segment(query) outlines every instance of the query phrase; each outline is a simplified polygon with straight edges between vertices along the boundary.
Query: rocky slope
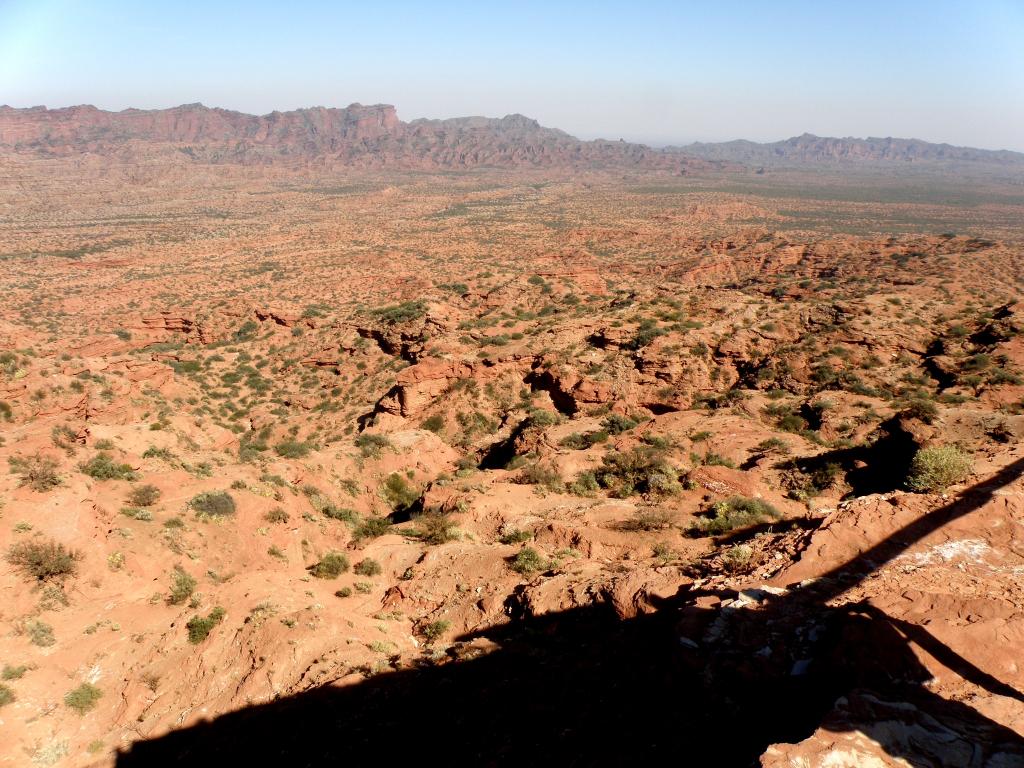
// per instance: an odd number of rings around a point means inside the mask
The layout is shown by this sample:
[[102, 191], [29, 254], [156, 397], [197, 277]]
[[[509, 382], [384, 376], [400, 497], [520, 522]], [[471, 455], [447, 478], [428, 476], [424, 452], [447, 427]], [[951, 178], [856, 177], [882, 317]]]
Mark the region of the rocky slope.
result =
[[[1014, 654], [1022, 638], [1024, 355], [1020, 240], [954, 234], [838, 235], [792, 227], [791, 206], [702, 191], [659, 196], [617, 175], [568, 181], [532, 175], [291, 175], [276, 168], [186, 168], [177, 179], [109, 176], [87, 162], [19, 157], [0, 190], [0, 462], [0, 764], [79, 766], [421, 760], [434, 749], [450, 765], [565, 763], [600, 765], [689, 760], [730, 766], [1017, 765], [1024, 755], [1021, 670]], [[969, 211], [979, 230], [1015, 211]]]

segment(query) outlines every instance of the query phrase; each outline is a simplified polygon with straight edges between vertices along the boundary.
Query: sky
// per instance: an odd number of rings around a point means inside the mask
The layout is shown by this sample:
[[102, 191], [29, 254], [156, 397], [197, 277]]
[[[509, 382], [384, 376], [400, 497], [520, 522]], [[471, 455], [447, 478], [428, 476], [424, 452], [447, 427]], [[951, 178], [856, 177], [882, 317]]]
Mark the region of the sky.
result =
[[258, 114], [309, 106], [393, 103], [402, 119], [521, 113], [582, 138], [623, 138], [657, 145], [742, 138], [770, 142], [806, 132], [830, 136], [898, 136], [986, 148], [1024, 151], [1024, 0], [806, 2], [799, 0], [672, 2], [532, 2], [347, 2], [175, 0], [0, 0], [0, 103], [15, 106], [93, 104], [103, 109], [159, 108], [195, 102]]

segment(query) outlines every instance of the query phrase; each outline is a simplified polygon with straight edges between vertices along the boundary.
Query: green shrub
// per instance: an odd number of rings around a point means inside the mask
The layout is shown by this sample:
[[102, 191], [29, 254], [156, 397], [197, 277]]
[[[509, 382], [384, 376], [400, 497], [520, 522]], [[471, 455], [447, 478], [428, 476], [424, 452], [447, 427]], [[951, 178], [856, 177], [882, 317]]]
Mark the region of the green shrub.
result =
[[149, 522], [153, 520], [153, 516], [150, 510], [137, 507], [121, 507], [121, 514], [132, 519]]
[[287, 523], [290, 518], [286, 511], [283, 508], [277, 507], [266, 512], [263, 519], [270, 523], [281, 524]]
[[79, 465], [79, 469], [85, 474], [97, 480], [132, 480], [136, 479], [136, 474], [129, 463], [116, 462], [108, 452], [100, 452], [87, 461]]
[[356, 524], [358, 520], [358, 516], [356, 512], [350, 508], [340, 507], [332, 503], [327, 503], [321, 507], [320, 512], [328, 518], [345, 522], [352, 524]]
[[603, 443], [607, 441], [609, 437], [609, 432], [602, 430], [583, 434], [577, 433], [573, 433], [561, 440], [559, 445], [575, 450], [584, 450], [589, 448], [596, 444]]
[[426, 314], [427, 308], [425, 303], [420, 300], [416, 300], [383, 307], [373, 310], [373, 313], [380, 321], [389, 325], [393, 325], [412, 321], [421, 317]]
[[343, 573], [349, 570], [350, 565], [347, 557], [343, 553], [332, 552], [323, 556], [319, 562], [309, 568], [310, 572], [314, 577], [324, 579], [335, 579]]
[[391, 521], [387, 518], [381, 517], [371, 517], [363, 520], [355, 529], [354, 535], [357, 540], [376, 538], [387, 533], [392, 525]]
[[579, 496], [593, 496], [599, 490], [600, 485], [593, 471], [582, 471], [577, 477], [568, 487], [568, 491], [573, 494]]
[[53, 540], [45, 541], [33, 540], [14, 543], [8, 550], [7, 561], [26, 576], [42, 581], [46, 581], [74, 575], [77, 571], [77, 562], [81, 558], [80, 554]]
[[381, 565], [375, 560], [366, 558], [357, 563], [353, 568], [353, 572], [358, 575], [370, 577], [378, 575], [382, 572]]
[[236, 505], [232, 496], [227, 491], [211, 491], [201, 493], [195, 496], [190, 500], [189, 505], [197, 514], [204, 514], [213, 517], [221, 517], [233, 515], [236, 510]]
[[911, 400], [901, 412], [900, 415], [909, 418], [916, 418], [926, 424], [932, 424], [938, 416], [938, 409], [934, 402], [923, 398], [916, 398]]
[[529, 531], [513, 529], [509, 529], [499, 537], [500, 543], [507, 545], [523, 543], [533, 538], [533, 533]]
[[599, 484], [610, 491], [613, 496], [623, 498], [636, 493], [659, 493], [670, 494], [680, 491], [676, 470], [667, 463], [657, 449], [645, 446], [636, 446], [626, 452], [612, 452], [604, 456], [602, 466], [596, 470], [595, 475]]
[[0, 684], [0, 708], [15, 701], [16, 697], [12, 689], [8, 686], [4, 684]]
[[618, 414], [611, 414], [602, 421], [602, 425], [605, 431], [611, 435], [619, 435], [636, 427], [639, 422], [629, 417]]
[[61, 481], [57, 473], [60, 466], [58, 460], [38, 452], [28, 457], [13, 456], [8, 459], [11, 472], [20, 476], [20, 485], [27, 486], [36, 492], [44, 492], [60, 485]]
[[435, 414], [424, 420], [421, 424], [421, 428], [436, 433], [441, 432], [445, 425], [445, 421], [443, 416], [439, 414]]
[[23, 626], [24, 632], [28, 635], [30, 642], [34, 645], [41, 647], [48, 647], [53, 646], [56, 642], [54, 634], [53, 627], [40, 620], [29, 620]]
[[64, 698], [64, 702], [66, 706], [76, 711], [79, 715], [83, 715], [95, 708], [103, 693], [98, 687], [89, 683], [84, 683], [67, 693]]
[[197, 581], [180, 566], [175, 565], [172, 572], [170, 594], [168, 598], [168, 603], [172, 605], [178, 605], [183, 603], [192, 596], [197, 586]]
[[666, 511], [658, 509], [649, 509], [637, 509], [632, 518], [624, 523], [622, 527], [626, 530], [643, 531], [651, 531], [665, 529], [670, 523], [671, 517]]
[[913, 457], [908, 484], [911, 489], [921, 492], [937, 492], [962, 481], [968, 477], [972, 469], [972, 460], [970, 456], [954, 446], [934, 446], [919, 449]]
[[399, 512], [406, 511], [420, 499], [421, 491], [409, 485], [403, 477], [397, 473], [391, 473], [385, 482], [382, 490], [384, 496], [394, 511]]
[[724, 533], [758, 523], [781, 518], [781, 512], [765, 500], [736, 496], [723, 501], [717, 502], [711, 507], [710, 515], [698, 520], [696, 524], [696, 531], [713, 535]]
[[17, 680], [22, 678], [29, 669], [29, 667], [25, 665], [11, 666], [13, 665], [5, 665], [0, 676], [4, 680]]
[[207, 617], [194, 616], [189, 620], [186, 626], [188, 633], [188, 639], [191, 644], [198, 644], [204, 641], [214, 628], [222, 622], [226, 612], [222, 607], [216, 606]]
[[277, 454], [283, 458], [298, 459], [307, 457], [312, 450], [312, 446], [308, 443], [289, 439], [281, 442], [275, 445], [274, 449]]
[[563, 489], [564, 484], [560, 475], [554, 467], [546, 464], [536, 463], [524, 468], [516, 480], [516, 482], [525, 484], [538, 485], [542, 486], [552, 491], [557, 492]]
[[427, 544], [439, 545], [458, 539], [458, 534], [455, 522], [444, 514], [431, 513], [422, 515], [416, 518], [417, 526], [413, 534]]
[[134, 487], [130, 492], [128, 498], [129, 503], [133, 506], [140, 507], [147, 507], [151, 506], [157, 502], [161, 495], [161, 491], [155, 486], [150, 484]]
[[443, 620], [438, 620], [424, 625], [421, 631], [425, 639], [431, 643], [439, 639], [450, 627], [450, 622]]
[[538, 571], [543, 570], [549, 567], [549, 563], [542, 557], [538, 551], [530, 547], [524, 547], [513, 559], [511, 563], [511, 568], [515, 571], [523, 575], [529, 575]]
[[386, 436], [378, 434], [372, 434], [364, 432], [357, 437], [354, 444], [359, 448], [363, 456], [369, 458], [378, 458], [384, 449], [393, 447], [391, 442]]

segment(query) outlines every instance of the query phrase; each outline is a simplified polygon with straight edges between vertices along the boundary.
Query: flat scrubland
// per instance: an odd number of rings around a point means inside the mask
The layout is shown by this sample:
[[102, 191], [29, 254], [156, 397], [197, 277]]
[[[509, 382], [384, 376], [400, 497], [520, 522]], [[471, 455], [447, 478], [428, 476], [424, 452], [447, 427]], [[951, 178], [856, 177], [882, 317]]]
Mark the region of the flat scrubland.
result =
[[[827, 570], [1017, 459], [1024, 422], [1024, 322], [1019, 305], [1024, 194], [1000, 183], [799, 176], [792, 172], [723, 177], [489, 172], [364, 174], [232, 167], [122, 167], [84, 159], [3, 161], [0, 191], [0, 571], [1, 751], [16, 764], [109, 764], [117, 750], [219, 714], [330, 685], [355, 686], [395, 671], [453, 666], [493, 645], [488, 635], [517, 621], [602, 604], [626, 622], [682, 590], [766, 582], [789, 585], [788, 568]], [[931, 600], [936, 633], [990, 674], [1021, 682], [999, 653], [1001, 632], [1020, 637], [1020, 614], [1002, 586], [1022, 555], [992, 528], [993, 515], [1020, 529], [1021, 491], [1011, 489], [963, 539], [1000, 552], [1000, 567], [918, 553], [916, 586], [883, 584], [832, 601], [873, 600], [907, 621], [925, 622], [913, 604]], [[969, 678], [941, 673], [935, 695], [985, 697]], [[962, 623], [967, 593], [984, 621]]]

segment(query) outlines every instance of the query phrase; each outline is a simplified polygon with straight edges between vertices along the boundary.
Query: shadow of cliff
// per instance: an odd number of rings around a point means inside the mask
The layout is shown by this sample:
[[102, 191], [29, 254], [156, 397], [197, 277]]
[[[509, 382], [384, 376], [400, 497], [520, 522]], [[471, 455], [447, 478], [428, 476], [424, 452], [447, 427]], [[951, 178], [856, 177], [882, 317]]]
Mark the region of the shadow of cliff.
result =
[[[913, 643], [971, 681], [992, 692], [1021, 699], [1022, 695], [934, 639], [923, 627], [891, 619], [867, 604], [826, 605], [927, 534], [986, 503], [995, 491], [1024, 473], [1020, 460], [951, 503], [914, 522], [812, 584], [780, 594], [758, 593], [746, 608], [720, 608], [722, 599], [739, 597], [735, 592], [683, 588], [673, 598], [651, 601], [655, 610], [621, 621], [606, 604], [521, 619], [478, 633], [497, 644], [497, 650], [473, 656], [474, 643], [453, 647], [450, 660], [375, 675], [360, 684], [343, 687], [326, 686], [244, 709], [134, 745], [117, 755], [117, 766], [205, 765], [386, 765], [407, 761], [474, 766], [535, 765], [590, 766], [641, 765], [655, 760], [684, 765], [752, 766], [770, 743], [801, 741], [821, 725], [838, 732], [868, 722], [868, 731], [891, 755], [914, 765], [1024, 765], [1024, 739], [960, 702], [942, 701], [921, 685], [929, 675], [912, 650]], [[916, 730], [898, 726], [909, 718], [907, 702], [948, 749], [948, 759], [931, 754]], [[848, 721], [835, 714], [845, 709], [854, 713]]]

